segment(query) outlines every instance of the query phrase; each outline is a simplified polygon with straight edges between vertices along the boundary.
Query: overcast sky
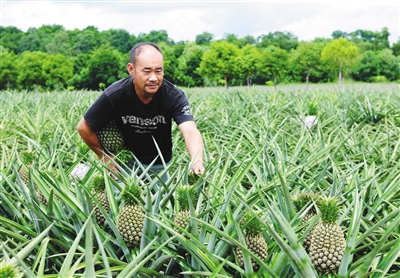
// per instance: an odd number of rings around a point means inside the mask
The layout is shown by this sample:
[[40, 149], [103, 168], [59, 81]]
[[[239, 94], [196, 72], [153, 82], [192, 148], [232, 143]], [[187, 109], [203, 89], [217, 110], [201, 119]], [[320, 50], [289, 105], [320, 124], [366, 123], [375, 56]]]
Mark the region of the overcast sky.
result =
[[380, 31], [385, 27], [389, 28], [390, 35], [389, 39], [391, 44], [398, 41], [400, 25], [400, 0], [385, 0], [373, 1], [367, 0], [295, 1], [199, 1], [128, 1], [124, 0], [116, 1], [65, 1], [57, 0], [39, 1], [27, 0], [23, 1], [13, 0], [1, 0], [1, 26], [14, 26], [25, 32], [31, 27], [56, 24], [63, 25], [66, 30], [83, 29], [91, 25], [97, 27], [99, 31], [111, 29], [124, 29], [138, 37], [139, 33], [148, 33], [152, 30], [166, 30], [169, 37], [175, 41], [194, 41], [197, 35], [206, 31], [214, 35], [214, 39], [222, 39], [227, 34], [234, 34], [240, 38], [249, 35], [256, 37], [277, 31], [293, 33], [301, 41], [312, 40], [317, 37], [330, 38], [333, 31], [353, 32], [359, 29], [374, 31]]

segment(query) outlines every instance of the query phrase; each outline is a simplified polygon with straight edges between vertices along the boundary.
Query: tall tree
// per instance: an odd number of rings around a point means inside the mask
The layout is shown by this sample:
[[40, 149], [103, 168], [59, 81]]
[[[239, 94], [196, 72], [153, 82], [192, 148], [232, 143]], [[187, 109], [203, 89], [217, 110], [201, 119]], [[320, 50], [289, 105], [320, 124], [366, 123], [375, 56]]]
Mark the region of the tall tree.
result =
[[202, 34], [196, 35], [196, 36], [195, 40], [196, 44], [201, 45], [209, 45], [211, 42], [214, 36], [214, 35], [208, 32], [203, 32]]
[[10, 84], [16, 84], [16, 80], [18, 76], [17, 59], [18, 59], [17, 55], [13, 52], [12, 51], [8, 51], [0, 46], [0, 62], [1, 60], [0, 67], [0, 84], [6, 84], [8, 92], [10, 89]]
[[76, 54], [85, 53], [89, 53], [100, 46], [101, 45], [100, 34], [97, 27], [92, 26], [88, 26], [77, 34], [75, 45], [75, 48]]
[[319, 63], [320, 65], [321, 54], [324, 44], [320, 42], [310, 42], [304, 41], [300, 42], [297, 48], [291, 52], [291, 64], [295, 64], [301, 71], [305, 73], [306, 77], [306, 90], [308, 89], [309, 77], [312, 70], [316, 68]]
[[6, 27], [0, 26], [0, 45], [12, 52], [17, 53], [18, 49], [18, 43], [20, 39], [24, 36], [24, 32], [13, 26]]
[[118, 76], [121, 62], [120, 57], [117, 51], [112, 49], [107, 44], [95, 50], [91, 55], [88, 65], [88, 72], [90, 80], [90, 85], [89, 89], [97, 90], [102, 87], [101, 83], [105, 85], [102, 86], [108, 86], [118, 80]]
[[108, 43], [113, 47], [122, 53], [126, 53], [129, 52], [135, 43], [136, 38], [134, 35], [130, 35], [129, 32], [123, 29], [110, 29], [108, 30], [103, 31], [99, 34], [101, 35], [102, 44], [104, 44]]
[[262, 48], [266, 48], [271, 45], [285, 50], [289, 51], [296, 48], [298, 44], [298, 39], [295, 35], [290, 32], [285, 32], [277, 31], [272, 33], [272, 32], [268, 33], [268, 35], [262, 35], [257, 38], [258, 43], [258, 47]]
[[260, 58], [260, 53], [258, 49], [252, 45], [250, 44], [246, 44], [241, 50], [241, 55], [238, 56], [237, 63], [238, 69], [240, 73], [240, 75], [244, 77], [246, 79], [246, 83], [250, 90], [252, 83], [252, 79], [256, 76], [257, 72], [257, 64]]
[[341, 37], [333, 40], [325, 46], [321, 54], [321, 59], [326, 62], [334, 69], [338, 69], [338, 77], [339, 87], [342, 83], [343, 79], [343, 70], [349, 68], [354, 65], [359, 57], [359, 50], [355, 43], [351, 42], [344, 38]]
[[214, 81], [218, 81], [223, 79], [225, 84], [226, 89], [228, 89], [233, 78], [237, 76], [237, 58], [240, 53], [239, 49], [236, 45], [229, 43], [225, 41], [218, 41], [210, 43], [210, 49], [204, 53], [199, 69], [199, 73], [210, 80]]
[[288, 68], [289, 53], [285, 50], [274, 46], [270, 46], [262, 51], [259, 61], [258, 66], [259, 71], [264, 74], [273, 78], [274, 86], [276, 92], [277, 90], [277, 79], [283, 77], [286, 72], [287, 72]]
[[45, 76], [43, 72], [43, 65], [48, 58], [48, 54], [38, 51], [33, 52], [27, 51], [21, 54], [18, 66], [20, 70], [18, 78], [19, 85], [20, 83], [24, 89], [32, 89], [34, 85], [34, 87], [36, 92], [40, 91], [39, 90], [39, 86], [44, 87], [46, 82]]
[[66, 57], [60, 54], [49, 54], [44, 62], [42, 66], [44, 75], [47, 80], [47, 84], [56, 83], [56, 91], [58, 91], [61, 83], [63, 83], [72, 78], [73, 74], [73, 62]]
[[176, 77], [177, 83], [183, 85], [187, 87], [194, 87], [203, 85], [202, 79], [197, 69], [200, 65], [203, 54], [205, 50], [205, 47], [197, 44], [193, 42], [186, 44], [183, 52], [177, 60], [178, 62], [178, 67], [174, 74]]

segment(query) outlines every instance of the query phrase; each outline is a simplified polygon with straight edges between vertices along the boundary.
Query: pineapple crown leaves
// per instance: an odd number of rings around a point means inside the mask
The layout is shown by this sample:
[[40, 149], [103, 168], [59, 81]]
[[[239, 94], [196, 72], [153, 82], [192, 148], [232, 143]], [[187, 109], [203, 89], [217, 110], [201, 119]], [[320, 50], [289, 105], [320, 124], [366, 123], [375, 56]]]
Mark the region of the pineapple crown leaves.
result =
[[189, 199], [187, 198], [191, 198], [192, 204], [196, 204], [199, 198], [199, 193], [196, 186], [192, 185], [186, 186], [188, 185], [184, 186], [178, 186], [176, 189], [176, 198], [181, 210], [185, 210], [189, 209]]
[[188, 184], [191, 185], [195, 184], [199, 179], [201, 177], [193, 172], [190, 172], [188, 175]]
[[16, 266], [3, 261], [1, 262], [0, 263], [0, 277], [4, 277], [17, 278], [23, 277], [23, 273], [19, 271], [18, 267]]
[[308, 113], [308, 115], [317, 115], [318, 109], [318, 103], [316, 102], [311, 102], [311, 101], [307, 103]]
[[310, 192], [301, 192], [296, 196], [292, 198], [292, 200], [294, 204], [296, 209], [299, 211], [306, 206], [312, 201], [318, 201], [318, 195], [314, 193]]
[[100, 174], [98, 174], [94, 176], [91, 182], [91, 189], [94, 189], [96, 191], [104, 191], [105, 189], [105, 183], [104, 176]]
[[259, 216], [259, 212], [253, 212], [247, 211], [243, 216], [240, 222], [241, 230], [247, 234], [254, 235], [261, 233], [262, 227], [262, 223], [257, 216]]
[[133, 182], [126, 185], [121, 193], [122, 197], [126, 204], [130, 204], [133, 205], [138, 204], [141, 197], [143, 191], [141, 187], [138, 183], [134, 182]]
[[117, 155], [118, 159], [119, 159], [124, 163], [128, 163], [133, 157], [133, 155], [131, 151], [127, 149], [123, 148], [121, 148], [121, 149], [117, 151]]
[[327, 223], [334, 223], [337, 221], [338, 217], [339, 209], [338, 200], [332, 197], [325, 197], [319, 199], [318, 206], [320, 213], [322, 222]]
[[36, 156], [35, 152], [31, 151], [25, 151], [21, 153], [21, 158], [22, 162], [26, 164], [27, 165], [31, 165], [36, 158]]

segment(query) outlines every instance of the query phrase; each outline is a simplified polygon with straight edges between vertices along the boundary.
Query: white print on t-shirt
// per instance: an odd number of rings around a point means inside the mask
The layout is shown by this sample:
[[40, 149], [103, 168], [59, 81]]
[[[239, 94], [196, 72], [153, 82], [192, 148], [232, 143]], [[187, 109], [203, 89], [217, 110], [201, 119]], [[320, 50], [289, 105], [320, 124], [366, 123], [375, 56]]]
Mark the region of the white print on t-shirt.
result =
[[190, 108], [190, 106], [188, 105], [186, 106], [184, 106], [181, 111], [182, 111], [183, 115], [188, 116], [192, 115]]
[[135, 124], [141, 126], [154, 126], [158, 124], [167, 124], [167, 123], [164, 116], [162, 115], [158, 115], [152, 118], [144, 118], [138, 117], [131, 115], [125, 115], [127, 116], [122, 116], [122, 120], [123, 124]]

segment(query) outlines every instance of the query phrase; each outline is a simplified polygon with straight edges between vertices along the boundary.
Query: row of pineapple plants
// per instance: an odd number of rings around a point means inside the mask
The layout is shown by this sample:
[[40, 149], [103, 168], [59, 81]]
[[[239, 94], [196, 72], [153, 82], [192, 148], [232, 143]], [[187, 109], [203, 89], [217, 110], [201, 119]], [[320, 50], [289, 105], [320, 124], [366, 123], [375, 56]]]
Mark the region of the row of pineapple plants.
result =
[[[255, 271], [259, 277], [309, 277], [322, 275], [386, 277], [398, 273], [399, 232], [398, 157], [399, 129], [391, 108], [396, 106], [395, 92], [381, 96], [377, 103], [385, 101], [388, 108], [380, 108], [388, 115], [378, 123], [345, 121], [347, 113], [340, 95], [359, 99], [358, 92], [312, 92], [298, 96], [290, 92], [279, 94], [259, 94], [257, 99], [250, 98], [249, 92], [191, 93], [191, 98], [206, 145], [207, 172], [193, 183], [190, 179], [183, 143], [177, 133], [175, 139], [178, 151], [170, 168], [172, 178], [155, 193], [150, 190], [159, 184], [159, 180], [133, 176], [123, 180], [124, 189], [134, 187], [136, 193], [128, 193], [105, 173], [104, 168], [79, 141], [74, 130], [78, 117], [95, 95], [79, 93], [73, 97], [83, 98], [79, 105], [73, 101], [68, 108], [64, 101], [71, 96], [63, 95], [64, 106], [59, 112], [52, 94], [51, 104], [45, 95], [34, 96], [43, 100], [41, 106], [48, 105], [49, 117], [42, 110], [24, 103], [20, 94], [9, 95], [6, 101], [10, 110], [4, 112], [1, 124], [1, 178], [0, 197], [3, 205], [0, 213], [1, 261], [10, 261], [29, 277], [112, 277], [129, 277], [137, 274], [143, 277], [182, 275], [187, 276], [249, 277]], [[341, 249], [339, 267], [330, 274], [314, 262], [319, 253], [303, 245], [308, 237], [311, 243], [314, 227], [324, 222], [324, 212], [336, 210], [319, 208], [317, 199], [309, 200], [297, 207], [294, 198], [304, 191], [337, 200], [333, 206], [338, 208], [334, 224], [343, 228], [345, 247]], [[133, 200], [141, 212], [136, 214], [143, 226], [140, 239], [131, 244], [123, 229], [128, 225], [117, 218], [124, 206]], [[318, 125], [312, 130], [304, 129], [302, 118], [310, 100], [320, 104]], [[70, 173], [80, 161], [91, 165], [91, 169], [83, 180], [72, 179]], [[34, 162], [25, 162], [24, 153], [28, 149], [36, 155]], [[308, 212], [316, 210], [310, 224], [301, 221]], [[26, 248], [30, 240], [40, 238], [34, 247], [28, 253]], [[376, 98], [375, 92], [366, 92], [363, 97]], [[113, 187], [121, 188], [121, 194], [113, 195]], [[19, 171], [28, 168], [28, 179]], [[252, 239], [259, 240], [253, 249]], [[348, 103], [347, 109], [352, 109], [354, 103]], [[46, 203], [38, 200], [42, 194]]]

